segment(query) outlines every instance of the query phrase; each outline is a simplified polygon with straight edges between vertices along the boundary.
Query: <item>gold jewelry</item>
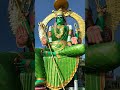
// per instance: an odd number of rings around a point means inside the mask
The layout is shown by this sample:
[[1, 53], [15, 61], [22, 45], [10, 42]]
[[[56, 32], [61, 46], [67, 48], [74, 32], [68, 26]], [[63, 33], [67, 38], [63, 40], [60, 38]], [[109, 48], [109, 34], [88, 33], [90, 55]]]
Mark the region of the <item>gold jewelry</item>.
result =
[[67, 41], [62, 40], [60, 41], [53, 41], [51, 44], [52, 49], [59, 51], [63, 49], [64, 49], [67, 44]]
[[37, 78], [37, 80], [46, 80], [43, 78]]
[[[63, 36], [64, 29], [64, 25], [58, 26], [59, 25], [55, 26], [54, 31], [54, 33], [57, 38], [61, 38], [62, 34]], [[58, 34], [58, 32], [59, 32], [59, 33]]]

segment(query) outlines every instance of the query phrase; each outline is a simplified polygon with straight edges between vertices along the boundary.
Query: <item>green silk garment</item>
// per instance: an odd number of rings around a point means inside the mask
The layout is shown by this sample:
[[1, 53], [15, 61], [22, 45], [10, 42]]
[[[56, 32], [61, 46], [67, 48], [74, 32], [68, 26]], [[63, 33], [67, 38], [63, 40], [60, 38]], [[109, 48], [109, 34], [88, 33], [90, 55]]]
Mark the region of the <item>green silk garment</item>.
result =
[[[69, 30], [68, 26], [67, 26], [62, 25], [57, 28], [55, 27], [51, 29], [51, 33], [52, 41], [49, 46], [49, 47], [44, 48], [43, 53], [42, 52], [43, 57], [42, 58], [40, 54], [40, 50], [36, 49], [36, 58], [38, 61], [36, 63], [36, 67], [39, 67], [36, 69], [39, 73], [35, 75], [37, 76], [35, 77], [39, 78], [46, 78], [46, 84], [48, 88], [53, 89], [60, 89], [64, 87], [71, 81], [75, 74], [77, 70], [80, 58], [80, 56], [84, 54], [85, 52], [85, 46], [82, 44], [78, 44], [70, 46], [67, 45], [67, 41]], [[45, 68], [45, 72], [44, 70]], [[41, 65], [38, 65], [39, 64]]]

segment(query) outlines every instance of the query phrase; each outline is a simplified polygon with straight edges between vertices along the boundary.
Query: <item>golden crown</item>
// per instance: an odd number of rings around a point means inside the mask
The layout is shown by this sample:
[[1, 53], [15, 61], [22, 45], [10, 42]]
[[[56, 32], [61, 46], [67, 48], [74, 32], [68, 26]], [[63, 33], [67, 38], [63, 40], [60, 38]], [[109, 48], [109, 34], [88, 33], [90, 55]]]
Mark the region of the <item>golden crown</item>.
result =
[[59, 10], [55, 11], [54, 10], [52, 11], [55, 15], [56, 17], [59, 16], [64, 16], [64, 13], [62, 9], [60, 8]]
[[56, 15], [59, 16], [59, 15], [63, 15], [63, 13], [62, 9], [58, 9], [60, 10], [56, 11]]

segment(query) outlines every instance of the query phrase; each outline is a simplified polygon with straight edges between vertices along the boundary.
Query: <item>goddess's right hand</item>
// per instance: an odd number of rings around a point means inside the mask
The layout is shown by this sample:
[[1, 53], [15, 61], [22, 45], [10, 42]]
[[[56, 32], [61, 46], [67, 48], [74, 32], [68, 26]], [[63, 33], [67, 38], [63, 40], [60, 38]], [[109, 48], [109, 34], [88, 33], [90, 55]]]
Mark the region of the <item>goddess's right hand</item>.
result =
[[42, 37], [41, 40], [42, 45], [47, 45], [47, 39], [44, 37]]

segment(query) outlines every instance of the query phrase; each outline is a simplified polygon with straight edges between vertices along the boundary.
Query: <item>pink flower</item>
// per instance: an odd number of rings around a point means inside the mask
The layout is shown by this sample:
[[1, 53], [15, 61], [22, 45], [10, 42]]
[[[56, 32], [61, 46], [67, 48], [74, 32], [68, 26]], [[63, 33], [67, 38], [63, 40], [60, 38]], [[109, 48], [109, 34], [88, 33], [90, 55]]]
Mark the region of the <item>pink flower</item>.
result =
[[41, 42], [44, 46], [45, 45], [47, 44], [47, 39], [44, 37], [42, 37]]
[[75, 37], [73, 37], [71, 38], [72, 44], [77, 44], [78, 42], [77, 43], [77, 38]]

